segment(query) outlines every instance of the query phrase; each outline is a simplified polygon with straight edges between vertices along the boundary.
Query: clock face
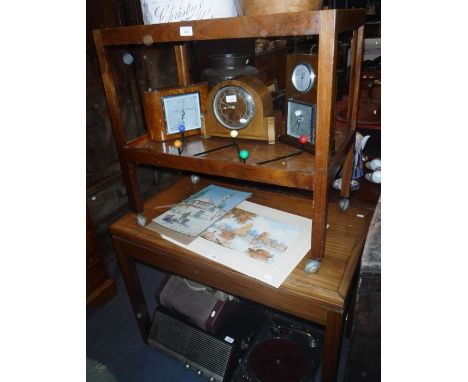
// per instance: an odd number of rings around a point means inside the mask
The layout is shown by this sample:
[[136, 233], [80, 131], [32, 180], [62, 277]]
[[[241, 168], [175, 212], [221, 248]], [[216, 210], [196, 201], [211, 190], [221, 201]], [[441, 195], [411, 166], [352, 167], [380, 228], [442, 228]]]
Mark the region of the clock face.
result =
[[291, 81], [295, 89], [300, 92], [307, 92], [313, 87], [315, 80], [316, 75], [312, 67], [309, 63], [304, 62], [296, 65], [294, 69], [293, 69]]
[[243, 128], [249, 125], [253, 118], [255, 113], [255, 107], [253, 97], [242, 87], [235, 85], [229, 85], [219, 89], [213, 99], [213, 109], [215, 117], [221, 124], [229, 129], [238, 130]]
[[166, 123], [166, 133], [171, 134], [178, 133], [181, 126], [184, 126], [184, 131], [188, 131], [202, 127], [201, 126], [201, 113], [200, 109], [199, 92], [191, 93], [171, 96], [163, 97], [162, 98]]
[[307, 136], [309, 142], [313, 144], [315, 143], [315, 104], [308, 104], [291, 100], [288, 100], [287, 134], [294, 138], [298, 138], [302, 135]]

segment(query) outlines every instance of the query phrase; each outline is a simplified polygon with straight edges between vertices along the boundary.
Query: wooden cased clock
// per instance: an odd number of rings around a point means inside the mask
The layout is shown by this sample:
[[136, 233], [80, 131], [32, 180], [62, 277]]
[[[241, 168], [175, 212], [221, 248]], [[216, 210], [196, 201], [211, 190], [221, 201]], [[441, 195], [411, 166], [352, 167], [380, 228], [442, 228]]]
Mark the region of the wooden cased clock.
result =
[[286, 100], [292, 99], [312, 104], [316, 104], [317, 100], [317, 86], [318, 64], [318, 56], [309, 54], [287, 54], [286, 69]]
[[207, 107], [206, 122], [201, 131], [203, 137], [207, 138], [212, 136], [229, 137], [232, 130], [237, 130], [239, 138], [262, 140], [266, 140], [270, 143], [276, 143], [276, 122], [273, 111], [273, 105], [271, 93], [265, 85], [258, 78], [251, 76], [242, 76], [235, 79], [222, 81], [214, 86], [210, 91], [207, 98]]
[[157, 141], [165, 141], [182, 137], [179, 129], [183, 126], [184, 136], [199, 135], [204, 123], [204, 115], [206, 112], [206, 100], [208, 92], [208, 86], [206, 82], [202, 82], [185, 86], [181, 86], [142, 92], [142, 101], [146, 124], [151, 139]]
[[[286, 129], [285, 134], [279, 135], [278, 140], [293, 146], [300, 147], [306, 151], [313, 154], [315, 150], [317, 88], [318, 56], [310, 54], [288, 54], [286, 61], [286, 88], [285, 95], [287, 103], [286, 116]], [[300, 144], [299, 137], [304, 136], [308, 139], [306, 144]]]

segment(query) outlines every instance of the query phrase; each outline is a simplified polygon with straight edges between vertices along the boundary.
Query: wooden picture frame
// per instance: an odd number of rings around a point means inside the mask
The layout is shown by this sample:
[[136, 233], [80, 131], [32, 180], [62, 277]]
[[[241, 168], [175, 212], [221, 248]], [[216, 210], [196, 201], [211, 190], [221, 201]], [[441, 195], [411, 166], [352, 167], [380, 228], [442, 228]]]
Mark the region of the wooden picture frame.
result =
[[190, 121], [184, 132], [184, 137], [195, 135], [199, 135], [205, 123], [205, 116], [207, 109], [208, 84], [205, 82], [188, 85], [142, 92], [142, 101], [146, 124], [151, 139], [157, 141], [164, 141], [181, 138], [182, 134], [175, 128], [173, 115], [175, 111], [171, 105], [178, 105], [188, 103], [188, 112], [182, 111], [183, 115], [187, 114]]

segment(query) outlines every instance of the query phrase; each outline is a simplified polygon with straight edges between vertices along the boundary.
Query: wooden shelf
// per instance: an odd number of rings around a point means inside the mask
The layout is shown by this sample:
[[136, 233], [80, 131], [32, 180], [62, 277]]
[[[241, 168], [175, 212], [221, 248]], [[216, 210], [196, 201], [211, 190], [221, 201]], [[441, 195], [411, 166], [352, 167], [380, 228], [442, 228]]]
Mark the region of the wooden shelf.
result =
[[[162, 167], [243, 180], [313, 191], [313, 203], [308, 207], [313, 214], [312, 257], [322, 261], [324, 253], [329, 185], [339, 169], [343, 167], [342, 198], [348, 198], [355, 136], [365, 14], [365, 10], [329, 10], [217, 19], [150, 25], [143, 25], [95, 30], [94, 36], [117, 148], [129, 196], [129, 203], [133, 211], [140, 213], [145, 212], [136, 176], [135, 165], [148, 164]], [[260, 165], [258, 163], [289, 154], [298, 150], [281, 143], [272, 145], [259, 141], [244, 141], [239, 139], [240, 147], [249, 151], [249, 157], [246, 163], [239, 162], [237, 150], [233, 147], [201, 157], [194, 154], [227, 144], [231, 139], [216, 138], [204, 139], [190, 136], [180, 156], [170, 142], [162, 143], [152, 141], [145, 135], [129, 142], [126, 137], [117, 89], [114, 82], [111, 58], [107, 50], [112, 46], [134, 44], [153, 46], [162, 43], [173, 43], [175, 52], [179, 85], [184, 86], [190, 83], [190, 72], [186, 41], [244, 38], [298, 36], [315, 35], [319, 36], [317, 85], [317, 102], [315, 156], [305, 152], [297, 156]], [[335, 127], [336, 75], [338, 33], [352, 30], [351, 55], [351, 65], [348, 122], [343, 126]], [[186, 27], [189, 33], [182, 33], [182, 27]]]
[[[102, 44], [109, 45], [144, 44], [150, 36], [153, 43], [172, 42], [180, 42], [200, 40], [227, 39], [267, 37], [288, 36], [317, 35], [320, 31], [320, 25], [324, 15], [328, 13], [332, 16], [336, 23], [337, 32], [355, 29], [365, 23], [365, 14], [360, 10], [333, 10], [275, 14], [273, 23], [271, 15], [248, 16], [231, 18], [223, 18], [207, 20], [189, 21], [150, 25], [139, 25], [135, 26], [101, 29]], [[192, 36], [180, 36], [180, 27], [192, 27]]]
[[[261, 165], [257, 163], [297, 152], [298, 149], [279, 142], [275, 144], [259, 141], [238, 139], [239, 149], [246, 149], [250, 153], [246, 163], [240, 163], [237, 148], [233, 146], [219, 150], [200, 156], [193, 155], [227, 145], [233, 141], [228, 138], [214, 137], [205, 139], [198, 136], [191, 136], [186, 138], [184, 148], [180, 156], [172, 141], [160, 142], [153, 141], [146, 135], [129, 143], [125, 148], [127, 159], [137, 164], [144, 163], [168, 168], [212, 175], [221, 175], [225, 177], [308, 190], [313, 190], [315, 167], [315, 156], [305, 152], [299, 155]], [[330, 164], [330, 173], [337, 171], [353, 137], [348, 128], [343, 128], [336, 131], [336, 141], [337, 151]]]

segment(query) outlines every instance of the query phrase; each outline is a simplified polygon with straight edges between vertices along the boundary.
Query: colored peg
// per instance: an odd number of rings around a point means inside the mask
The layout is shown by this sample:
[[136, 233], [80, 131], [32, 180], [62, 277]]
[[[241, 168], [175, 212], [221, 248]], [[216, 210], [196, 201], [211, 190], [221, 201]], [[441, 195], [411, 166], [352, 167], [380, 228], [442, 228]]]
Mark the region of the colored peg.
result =
[[301, 145], [301, 150], [304, 151], [305, 144], [308, 142], [308, 137], [306, 135], [302, 135], [299, 137], [299, 141], [302, 146]]
[[230, 135], [234, 140], [238, 135], [238, 131], [236, 130], [232, 130], [230, 131]]
[[249, 154], [247, 150], [241, 150], [239, 154], [239, 155], [241, 159], [242, 163], [245, 163], [246, 159], [248, 158]]
[[178, 139], [174, 141], [174, 147], [177, 148], [179, 154], [180, 156], [182, 152], [182, 148], [183, 144], [181, 140]]
[[186, 129], [184, 124], [180, 124], [178, 128], [179, 131], [182, 137], [183, 142], [185, 138], [184, 136], [184, 133]]
[[240, 150], [236, 139], [238, 135], [239, 134], [237, 130], [231, 130], [230, 133], [230, 135], [232, 139], [232, 145], [236, 146], [239, 156], [240, 154]]

